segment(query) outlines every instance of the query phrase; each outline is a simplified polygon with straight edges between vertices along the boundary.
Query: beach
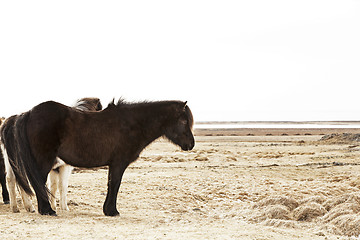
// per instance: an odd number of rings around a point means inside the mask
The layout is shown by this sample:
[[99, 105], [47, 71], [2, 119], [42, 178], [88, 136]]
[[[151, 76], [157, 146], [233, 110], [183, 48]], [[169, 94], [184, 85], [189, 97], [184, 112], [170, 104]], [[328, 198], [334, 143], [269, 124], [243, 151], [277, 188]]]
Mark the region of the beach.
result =
[[[211, 129], [195, 129], [196, 146], [192, 151], [185, 152], [165, 139], [159, 139], [144, 150], [137, 161], [130, 165], [125, 172], [118, 196], [117, 205], [120, 215], [116, 217], [105, 217], [101, 209], [107, 193], [107, 168], [91, 169], [75, 169], [70, 177], [68, 196], [69, 211], [57, 210], [58, 217], [42, 216], [37, 213], [28, 213], [20, 206], [20, 213], [11, 213], [8, 205], [0, 204], [0, 236], [5, 239], [132, 239], [351, 239], [360, 235], [360, 173], [360, 142], [335, 139], [323, 139], [324, 136], [334, 133], [360, 133], [358, 128], [329, 128], [289, 129], [285, 128]], [[18, 196], [19, 204], [22, 199]]]

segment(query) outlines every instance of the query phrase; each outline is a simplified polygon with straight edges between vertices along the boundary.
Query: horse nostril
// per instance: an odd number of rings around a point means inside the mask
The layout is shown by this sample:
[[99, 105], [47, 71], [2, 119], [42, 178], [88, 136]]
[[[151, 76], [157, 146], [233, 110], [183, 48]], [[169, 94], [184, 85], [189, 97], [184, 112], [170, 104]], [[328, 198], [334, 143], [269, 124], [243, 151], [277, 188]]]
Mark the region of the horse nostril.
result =
[[192, 148], [192, 146], [188, 144], [185, 144], [182, 148], [182, 150], [187, 151], [191, 150]]
[[186, 144], [183, 149], [183, 150], [188, 151], [192, 150], [194, 147], [194, 143], [190, 143], [192, 144]]

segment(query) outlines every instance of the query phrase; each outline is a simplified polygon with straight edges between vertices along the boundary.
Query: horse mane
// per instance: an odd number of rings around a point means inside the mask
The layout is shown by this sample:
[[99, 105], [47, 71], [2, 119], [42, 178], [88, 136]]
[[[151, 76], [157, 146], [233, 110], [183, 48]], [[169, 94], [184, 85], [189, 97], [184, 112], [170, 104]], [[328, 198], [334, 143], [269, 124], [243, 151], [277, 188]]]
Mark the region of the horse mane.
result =
[[182, 101], [174, 100], [153, 101], [146, 100], [138, 101], [127, 101], [123, 98], [121, 96], [115, 104], [115, 98], [111, 99], [113, 100], [108, 104], [108, 107], [115, 107], [134, 106], [138, 106], [152, 104], [165, 104], [167, 103], [184, 104]]
[[111, 102], [108, 104], [108, 108], [111, 107], [115, 107], [120, 105], [127, 104], [127, 103], [124, 98], [120, 97], [117, 102], [116, 104], [115, 102], [115, 98], [113, 98]]
[[182, 108], [184, 110], [189, 122], [190, 127], [192, 128], [194, 123], [194, 121], [192, 113], [190, 109], [186, 104], [188, 102], [177, 101], [179, 100], [157, 101], [151, 101], [147, 100], [136, 102], [129, 102], [124, 99], [121, 96], [115, 104], [115, 99], [114, 97], [110, 103], [109, 103], [107, 108], [116, 108], [127, 107], [144, 106], [150, 104], [158, 105], [163, 104], [172, 104], [177, 105]]
[[108, 105], [108, 107], [118, 107], [129, 106], [138, 105], [142, 104], [153, 103], [152, 101], [144, 100], [145, 101], [141, 101], [135, 102], [137, 101], [129, 102], [131, 101], [126, 101], [124, 98], [120, 97], [116, 102], [115, 104], [115, 98], [113, 98], [111, 102]]

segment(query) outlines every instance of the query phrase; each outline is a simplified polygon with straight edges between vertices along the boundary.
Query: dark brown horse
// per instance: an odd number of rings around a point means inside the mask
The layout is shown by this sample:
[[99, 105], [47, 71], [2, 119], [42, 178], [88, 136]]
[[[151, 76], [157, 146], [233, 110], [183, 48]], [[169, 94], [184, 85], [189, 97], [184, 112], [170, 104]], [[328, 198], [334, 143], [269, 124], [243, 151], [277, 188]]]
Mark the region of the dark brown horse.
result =
[[[0, 183], [2, 187], [2, 193], [3, 201], [5, 204], [9, 204], [9, 194], [6, 185], [6, 180], [5, 167], [3, 155], [1, 150], [0, 152]], [[2, 125], [2, 122], [5, 120], [2, 118], [0, 118], [0, 125]]]
[[[9, 194], [6, 185], [6, 180], [5, 167], [3, 155], [1, 149], [0, 152], [0, 183], [2, 187], [2, 193], [3, 201], [5, 204], [9, 204]], [[0, 125], [1, 125], [3, 120], [1, 117], [0, 121]]]
[[[31, 110], [19, 116], [15, 124], [15, 133], [17, 145], [17, 153], [13, 165], [19, 166], [16, 176], [24, 178], [19, 184], [26, 184], [26, 175], [36, 192], [39, 214], [56, 215], [55, 211], [51, 207], [48, 200], [48, 192], [45, 184], [47, 176], [57, 156], [70, 165], [89, 168], [103, 166], [109, 166], [108, 185], [108, 190], [103, 209], [104, 214], [108, 216], [114, 216], [119, 214], [116, 208], [116, 199], [123, 174], [128, 165], [136, 160], [143, 149], [156, 139], [163, 136], [179, 146], [184, 150], [191, 150], [195, 144], [192, 132], [193, 119], [192, 114], [186, 102], [176, 101], [161, 101], [157, 102], [129, 103], [119, 100], [118, 104], [111, 103], [107, 108], [100, 112], [82, 112], [52, 101], [46, 102], [36, 106]], [[22, 186], [23, 190], [28, 190], [30, 186]]]
[[[1, 137], [5, 145], [1, 145], [2, 151], [2, 155], [0, 155], [0, 178], [3, 174], [5, 182], [5, 174], [4, 164], [2, 160], [6, 159], [5, 163], [6, 169], [6, 179], [8, 190], [8, 201], [10, 199], [10, 207], [13, 212], [19, 212], [16, 199], [16, 180], [13, 169], [9, 164], [9, 159], [13, 159], [16, 155], [14, 125], [19, 115], [15, 115], [8, 118], [1, 127]], [[58, 185], [60, 192], [60, 208], [67, 210], [66, 195], [68, 183], [68, 179], [71, 172], [72, 167], [66, 164], [60, 159], [56, 158], [55, 164], [50, 172], [49, 180], [51, 191], [51, 202], [54, 209], [56, 208], [55, 194]], [[99, 111], [103, 109], [99, 98], [82, 98], [76, 102], [74, 108], [83, 111]], [[19, 188], [25, 209], [30, 212], [34, 212], [35, 210], [30, 199], [22, 188]], [[18, 181], [24, 178], [17, 178]], [[26, 190], [30, 192], [30, 189]]]
[[5, 204], [9, 204], [9, 194], [6, 185], [6, 180], [5, 167], [3, 155], [1, 151], [0, 152], [0, 183], [2, 187], [2, 195], [3, 201]]

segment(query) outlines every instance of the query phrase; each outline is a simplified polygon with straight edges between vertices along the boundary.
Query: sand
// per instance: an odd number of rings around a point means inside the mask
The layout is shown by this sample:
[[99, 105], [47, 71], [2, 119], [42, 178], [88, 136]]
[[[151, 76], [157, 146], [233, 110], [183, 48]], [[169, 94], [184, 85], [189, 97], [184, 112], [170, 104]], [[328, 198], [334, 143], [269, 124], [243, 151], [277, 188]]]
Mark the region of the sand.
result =
[[2, 239], [201, 239], [354, 239], [360, 235], [360, 160], [360, 143], [342, 143], [319, 141], [322, 135], [272, 136], [232, 136], [223, 132], [220, 136], [196, 136], [196, 147], [191, 152], [183, 152], [179, 148], [164, 140], [158, 140], [144, 151], [139, 159], [126, 170], [118, 197], [119, 217], [107, 217], [102, 214], [102, 207], [106, 193], [107, 169], [76, 169], [70, 177], [68, 198], [69, 212], [57, 209], [58, 217], [42, 216], [37, 213], [28, 213], [20, 206], [20, 213], [11, 213], [8, 205], [0, 204], [0, 235]]

